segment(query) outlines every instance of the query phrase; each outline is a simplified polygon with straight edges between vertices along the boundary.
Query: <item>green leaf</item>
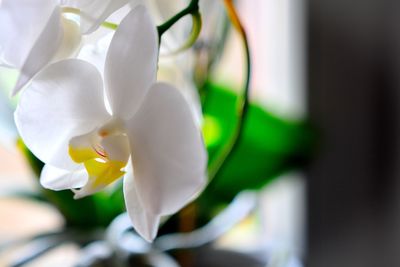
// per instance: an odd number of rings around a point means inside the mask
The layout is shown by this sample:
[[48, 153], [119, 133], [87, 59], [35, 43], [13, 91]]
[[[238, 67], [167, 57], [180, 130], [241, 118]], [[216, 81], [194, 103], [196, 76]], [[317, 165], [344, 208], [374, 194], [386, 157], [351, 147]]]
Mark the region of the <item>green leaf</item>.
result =
[[[240, 191], [250, 189], [254, 190], [263, 188], [270, 181], [284, 172], [303, 166], [309, 157], [313, 146], [314, 134], [305, 121], [292, 121], [281, 118], [267, 111], [253, 102], [250, 106], [244, 128], [244, 132], [238, 148], [226, 166], [215, 179], [211, 186], [207, 188], [202, 195], [201, 199], [209, 203], [213, 201], [217, 203], [229, 203]], [[203, 108], [205, 118], [203, 132], [209, 155], [209, 163], [215, 159], [220, 148], [228, 141], [236, 126], [237, 119], [236, 110], [237, 96], [225, 87], [208, 84], [206, 90], [207, 94]]]

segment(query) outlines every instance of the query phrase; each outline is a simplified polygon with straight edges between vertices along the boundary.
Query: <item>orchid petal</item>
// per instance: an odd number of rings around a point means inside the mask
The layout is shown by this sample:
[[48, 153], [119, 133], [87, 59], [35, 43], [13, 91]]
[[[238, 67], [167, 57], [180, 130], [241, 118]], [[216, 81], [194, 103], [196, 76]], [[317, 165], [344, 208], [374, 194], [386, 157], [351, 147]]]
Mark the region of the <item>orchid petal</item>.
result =
[[[35, 38], [23, 36], [23, 34], [19, 35], [21, 39], [28, 38], [31, 46], [29, 48], [22, 46], [20, 51], [15, 51], [13, 46], [9, 45], [8, 50], [3, 52], [5, 57], [12, 54], [17, 55], [10, 60], [15, 62], [14, 63], [16, 67], [20, 68], [20, 74], [15, 87], [12, 92], [13, 96], [19, 92], [32, 78], [35, 74], [51, 61], [58, 48], [62, 38], [63, 33], [60, 18], [60, 11], [58, 7], [55, 6], [50, 16], [45, 22], [41, 31]], [[25, 24], [33, 23], [36, 21], [25, 21]], [[27, 31], [25, 34], [29, 36], [32, 34]], [[35, 12], [35, 10], [30, 10], [30, 12]], [[23, 40], [18, 40], [18, 42], [25, 41]], [[35, 27], [39, 27], [36, 24]]]
[[124, 135], [113, 135], [105, 137], [101, 142], [101, 145], [104, 149], [107, 155], [107, 158], [112, 161], [125, 162], [125, 164], [128, 160], [130, 155], [129, 142], [126, 136]]
[[83, 61], [75, 59], [71, 59], [52, 64], [39, 73], [32, 81], [31, 85], [22, 93], [20, 102], [15, 113], [15, 121], [20, 134], [28, 148], [42, 161], [59, 168], [73, 170], [75, 165], [68, 153], [68, 143], [72, 137], [78, 136], [93, 130], [103, 124], [110, 118], [105, 108], [101, 76], [95, 67]]
[[174, 88], [164, 83], [157, 83], [150, 90], [140, 109], [131, 120], [127, 122], [128, 133], [132, 154], [132, 161], [138, 195], [148, 214], [163, 215], [174, 213], [188, 203], [205, 185], [206, 153], [202, 138], [188, 105], [181, 94]]
[[63, 0], [59, 3], [64, 6], [76, 8], [80, 10], [80, 16], [81, 32], [84, 34], [89, 34], [96, 30], [110, 15], [125, 5], [130, 1], [128, 0]]
[[105, 60], [106, 56], [113, 34], [114, 33], [110, 33], [103, 37], [102, 37], [95, 42], [83, 45], [83, 46], [79, 53], [78, 58], [88, 62], [96, 66], [99, 71], [103, 74], [104, 70]]
[[159, 223], [160, 219], [160, 216], [147, 211], [140, 198], [138, 195], [137, 188], [135, 184], [135, 180], [133, 176], [132, 172], [128, 172], [124, 179], [123, 187], [125, 203], [126, 209], [131, 220], [133, 226], [138, 234], [140, 234], [146, 241], [151, 242], [153, 241], [157, 233]]
[[106, 92], [113, 114], [123, 119], [128, 119], [132, 117], [139, 107], [145, 96], [150, 86], [154, 83], [156, 76], [158, 45], [156, 27], [152, 21], [146, 9], [142, 6], [139, 6], [134, 9], [124, 18], [116, 31], [108, 52], [106, 60], [105, 71]]
[[14, 0], [3, 0], [0, 5], [0, 60], [3, 64], [18, 67], [22, 66], [34, 43], [43, 31], [54, 11], [57, 5], [51, 0], [36, 0], [38, 1], [22, 0], [18, 1]]
[[34, 44], [25, 61], [20, 68], [20, 75], [17, 81], [16, 85], [12, 91], [12, 96], [15, 96], [42, 68], [49, 64], [51, 60], [55, 54], [61, 42], [62, 36], [62, 29], [60, 24], [59, 15], [59, 10], [55, 9], [47, 24], [42, 33], [38, 38]]
[[193, 69], [193, 60], [188, 53], [183, 56], [181, 55], [174, 57], [165, 58], [160, 58], [158, 66], [157, 80], [161, 82], [166, 82], [176, 87], [179, 87], [180, 91], [188, 102], [193, 114], [196, 121], [199, 126], [202, 124], [202, 110], [199, 93], [189, 71]]
[[70, 171], [57, 168], [48, 164], [46, 164], [43, 169], [41, 173], [40, 180], [41, 185], [45, 188], [57, 191], [68, 189], [79, 188], [85, 185], [88, 180], [88, 176], [86, 170], [81, 166], [77, 165], [77, 169], [74, 171]]
[[99, 138], [96, 133], [98, 131], [94, 130], [82, 135], [76, 136], [70, 139], [69, 144], [69, 149], [68, 149], [70, 157], [74, 162], [79, 163], [83, 163], [86, 161], [100, 157], [100, 149], [102, 152], [102, 149], [98, 148]]
[[62, 40], [59, 45], [57, 52], [54, 56], [52, 60], [53, 62], [69, 58], [74, 57], [78, 54], [82, 39], [78, 23], [70, 19], [67, 19], [62, 16], [61, 19], [63, 31], [63, 36]]

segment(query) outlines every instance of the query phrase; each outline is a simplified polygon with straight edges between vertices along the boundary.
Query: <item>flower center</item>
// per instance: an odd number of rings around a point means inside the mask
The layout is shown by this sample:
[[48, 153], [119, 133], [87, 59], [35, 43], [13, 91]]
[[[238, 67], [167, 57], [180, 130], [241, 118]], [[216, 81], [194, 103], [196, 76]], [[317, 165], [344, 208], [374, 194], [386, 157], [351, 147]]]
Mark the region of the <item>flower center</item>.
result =
[[130, 154], [129, 143], [127, 137], [122, 130], [121, 123], [116, 120], [112, 120], [108, 123], [100, 128], [83, 135], [72, 138], [69, 144], [69, 155], [74, 162], [84, 165], [89, 177], [87, 185], [83, 188], [74, 192], [80, 197], [99, 191], [125, 174], [124, 168], [127, 164]]

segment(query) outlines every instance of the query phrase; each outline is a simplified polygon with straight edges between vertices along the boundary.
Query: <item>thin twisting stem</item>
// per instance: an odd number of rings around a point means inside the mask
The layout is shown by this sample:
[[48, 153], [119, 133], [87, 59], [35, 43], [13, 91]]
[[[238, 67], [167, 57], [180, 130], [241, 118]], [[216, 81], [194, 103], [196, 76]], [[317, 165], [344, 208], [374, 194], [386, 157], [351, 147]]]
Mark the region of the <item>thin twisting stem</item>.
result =
[[209, 170], [209, 178], [210, 182], [209, 187], [215, 186], [216, 181], [215, 177], [222, 171], [236, 150], [243, 133], [244, 126], [248, 110], [249, 104], [250, 81], [251, 77], [251, 58], [249, 45], [246, 32], [242, 24], [235, 8], [232, 0], [223, 0], [229, 17], [234, 27], [239, 33], [242, 39], [245, 51], [246, 65], [246, 74], [244, 86], [243, 95], [240, 101], [238, 109], [238, 120], [236, 129], [228, 143], [224, 146], [214, 162], [210, 165]]
[[161, 40], [161, 36], [177, 22], [183, 17], [190, 14], [196, 14], [199, 10], [199, 4], [198, 6], [199, 0], [191, 0], [191, 1], [187, 7], [178, 13], [167, 21], [161, 25], [157, 26], [159, 37]]
[[195, 12], [197, 13], [191, 14], [192, 18], [192, 29], [191, 33], [186, 40], [180, 47], [173, 51], [168, 53], [168, 55], [175, 55], [188, 49], [192, 47], [197, 40], [199, 36], [201, 30], [202, 24], [202, 19], [199, 11]]

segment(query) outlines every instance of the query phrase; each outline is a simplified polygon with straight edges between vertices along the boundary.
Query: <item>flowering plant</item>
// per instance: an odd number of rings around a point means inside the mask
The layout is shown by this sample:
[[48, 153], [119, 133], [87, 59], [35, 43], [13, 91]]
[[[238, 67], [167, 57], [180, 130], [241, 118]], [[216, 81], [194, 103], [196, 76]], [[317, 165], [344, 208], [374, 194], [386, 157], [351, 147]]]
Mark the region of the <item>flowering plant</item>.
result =
[[[302, 122], [288, 122], [269, 113], [249, 101], [251, 66], [250, 46], [243, 26], [232, 1], [223, 1], [227, 16], [221, 16], [221, 24], [229, 20], [241, 38], [245, 57], [244, 93], [238, 96], [213, 83], [210, 74], [215, 60], [226, 40], [227, 27], [210, 37], [200, 35], [203, 21], [200, 14], [199, 0], [194, 0], [159, 26], [155, 26], [155, 14], [150, 13], [146, 6], [162, 7], [162, 1], [146, 1], [144, 6], [132, 1], [92, 0], [70, 1], [42, 0], [35, 2], [24, 0], [3, 0], [0, 4], [0, 32], [5, 33], [0, 36], [0, 64], [18, 70], [19, 74], [11, 95], [20, 94], [14, 117], [21, 139], [20, 144], [43, 186], [42, 197], [56, 206], [65, 217], [67, 229], [94, 229], [107, 226], [125, 210], [136, 233], [149, 242], [156, 238], [160, 223], [159, 237], [154, 246], [164, 250], [179, 248], [161, 239], [171, 233], [193, 231], [211, 221], [220, 207], [229, 204], [242, 191], [261, 188], [274, 177], [299, 163], [293, 159], [303, 158], [309, 151], [308, 131]], [[192, 17], [190, 33], [184, 38], [179, 35], [188, 28], [179, 24], [187, 15]], [[159, 82], [157, 78], [163, 71], [175, 73], [180, 79]], [[174, 59], [173, 67], [163, 65], [163, 59]], [[100, 52], [96, 50], [102, 41], [106, 42], [106, 48]], [[115, 22], [111, 22], [111, 14], [119, 13]], [[98, 28], [106, 28], [112, 32], [106, 35]], [[202, 244], [216, 238], [211, 234], [205, 240]], [[209, 40], [208, 46], [202, 46], [201, 40]], [[188, 229], [182, 229], [182, 221], [189, 225]], [[92, 56], [85, 54], [89, 49]]]

